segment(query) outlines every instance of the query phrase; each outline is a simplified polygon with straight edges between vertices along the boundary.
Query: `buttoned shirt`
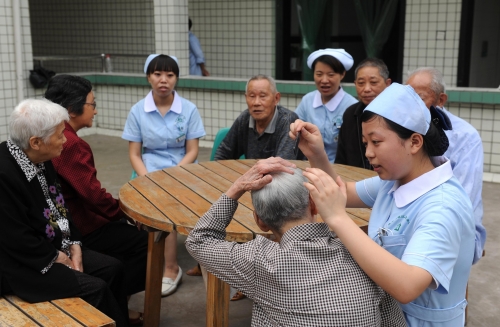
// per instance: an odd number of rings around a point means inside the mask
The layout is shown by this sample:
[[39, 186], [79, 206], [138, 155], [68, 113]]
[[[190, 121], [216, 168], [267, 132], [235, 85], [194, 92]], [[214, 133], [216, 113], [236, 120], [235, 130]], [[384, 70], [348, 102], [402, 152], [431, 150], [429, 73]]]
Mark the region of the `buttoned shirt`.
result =
[[316, 90], [305, 95], [299, 104], [295, 112], [301, 120], [312, 123], [318, 127], [321, 133], [328, 158], [330, 162], [334, 162], [337, 150], [339, 132], [343, 122], [343, 115], [346, 109], [357, 101], [354, 97], [349, 94], [344, 92], [341, 87], [334, 97], [326, 104], [322, 103], [320, 91]]
[[220, 198], [198, 222], [186, 241], [187, 249], [196, 260], [210, 272], [240, 291], [253, 300], [252, 326], [405, 326], [405, 321], [397, 303], [372, 281], [360, 268], [340, 241], [328, 228], [325, 223], [313, 223], [296, 226], [285, 232], [279, 244], [259, 235], [254, 240], [241, 244], [225, 241], [225, 230], [237, 208], [238, 203], [223, 194]]
[[466, 305], [465, 294], [474, 252], [474, 221], [471, 203], [466, 193], [453, 173], [450, 161], [443, 157], [433, 157], [433, 163], [436, 168], [403, 185], [399, 185], [397, 181], [382, 181], [378, 176], [356, 183], [356, 191], [361, 200], [369, 207], [373, 207], [369, 223], [368, 234], [376, 242], [398, 258], [409, 265], [417, 266], [428, 271], [434, 280], [433, 286], [428, 288], [412, 302], [402, 306], [409, 326], [417, 326], [450, 327], [463, 326]]
[[142, 159], [148, 172], [159, 170], [169, 167], [175, 166], [182, 160], [186, 153], [186, 140], [196, 139], [206, 135], [201, 117], [196, 106], [191, 102], [183, 98], [174, 91], [174, 99], [170, 109], [163, 117], [156, 106], [151, 91], [147, 96], [132, 107], [127, 119], [122, 136], [123, 139], [134, 142], [141, 142], [143, 149]]
[[299, 117], [295, 113], [279, 105], [276, 108], [272, 119], [262, 134], [259, 134], [255, 128], [255, 121], [251, 116], [248, 109], [242, 112], [238, 118], [234, 122], [226, 136], [217, 149], [215, 155], [215, 160], [236, 159], [243, 155], [248, 159], [264, 159], [272, 156], [292, 160], [296, 159], [300, 160], [304, 158], [303, 154], [299, 151], [297, 157], [294, 153], [294, 142], [289, 136], [289, 125]]
[[69, 123], [65, 122], [65, 129], [64, 134], [67, 140], [63, 146], [63, 150], [58, 158], [51, 159], [60, 179], [62, 189], [66, 203], [71, 213], [76, 225], [84, 237], [111, 221], [117, 221], [125, 216], [119, 206], [119, 201], [113, 198], [113, 196], [104, 189], [98, 179], [92, 151], [88, 143], [79, 137]]
[[475, 263], [481, 258], [486, 239], [486, 231], [482, 223], [483, 215], [482, 193], [483, 163], [484, 155], [482, 141], [479, 134], [476, 129], [464, 120], [447, 111], [446, 114], [449, 118], [452, 124], [453, 129], [445, 131], [449, 141], [449, 146], [444, 155], [450, 159], [453, 172], [469, 196], [473, 206], [475, 222], [475, 250], [473, 263]]
[[190, 75], [195, 75], [202, 76], [202, 71], [200, 65], [205, 62], [204, 54], [201, 48], [201, 45], [197, 37], [190, 31], [189, 32], [188, 36], [189, 42], [189, 59], [190, 71]]

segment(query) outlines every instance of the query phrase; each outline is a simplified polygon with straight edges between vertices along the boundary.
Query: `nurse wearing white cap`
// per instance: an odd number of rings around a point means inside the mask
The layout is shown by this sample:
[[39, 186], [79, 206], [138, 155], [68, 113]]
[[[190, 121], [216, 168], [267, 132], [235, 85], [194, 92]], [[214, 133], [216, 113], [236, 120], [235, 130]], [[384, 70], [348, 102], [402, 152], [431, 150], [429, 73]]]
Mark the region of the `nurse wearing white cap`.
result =
[[301, 120], [313, 123], [319, 128], [324, 141], [324, 147], [330, 162], [334, 162], [337, 149], [339, 131], [342, 124], [342, 118], [345, 111], [350, 105], [358, 102], [354, 97], [347, 93], [345, 93], [340, 84], [346, 73], [353, 65], [353, 57], [343, 49], [322, 49], [314, 52], [308, 57], [307, 62], [308, 66], [312, 69], [317, 90], [309, 93], [305, 95], [295, 111]]
[[[195, 104], [183, 98], [174, 90], [179, 77], [179, 67], [176, 57], [158, 54], [153, 54], [147, 57], [143, 70], [152, 89], [146, 96], [132, 107], [125, 124], [122, 138], [129, 141], [129, 156], [134, 171], [140, 176], [150, 172], [173, 166], [196, 162], [199, 148], [199, 138], [206, 135], [201, 117]], [[162, 296], [172, 294], [177, 288], [182, 276], [182, 269], [177, 265], [176, 252], [176, 233], [170, 233], [165, 242], [164, 276], [162, 282]]]
[[[298, 120], [291, 125], [290, 135], [294, 139], [297, 132], [301, 131], [300, 149], [308, 157], [313, 168], [303, 174], [312, 182], [306, 185], [322, 218], [342, 241], [360, 266], [377, 284], [399, 301], [409, 326], [455, 327], [464, 325], [466, 301], [465, 294], [474, 252], [474, 217], [469, 197], [453, 174], [450, 162], [446, 157], [441, 157], [448, 147], [448, 141], [443, 129], [446, 125], [436, 113], [434, 107], [429, 110], [411, 87], [393, 83], [366, 107], [361, 118], [367, 157], [379, 176], [361, 181], [344, 183], [334, 171], [323, 150], [321, 136], [316, 126]], [[367, 236], [358, 228], [345, 211], [345, 207], [372, 208]]]

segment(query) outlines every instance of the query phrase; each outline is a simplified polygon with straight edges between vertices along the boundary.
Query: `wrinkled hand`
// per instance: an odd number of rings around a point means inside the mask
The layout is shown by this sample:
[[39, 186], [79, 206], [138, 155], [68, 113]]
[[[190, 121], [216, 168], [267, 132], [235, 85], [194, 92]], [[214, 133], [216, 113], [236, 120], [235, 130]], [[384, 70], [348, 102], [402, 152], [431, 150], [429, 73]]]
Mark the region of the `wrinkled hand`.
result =
[[309, 180], [312, 183], [305, 183], [305, 187], [308, 189], [317, 209], [323, 220], [326, 223], [331, 227], [333, 222], [337, 219], [348, 217], [345, 210], [347, 195], [346, 185], [338, 175], [336, 182], [328, 174], [321, 170], [316, 168], [307, 168], [304, 174]]
[[80, 245], [76, 244], [74, 244], [70, 246], [71, 260], [73, 264], [74, 269], [78, 271], [83, 272], [83, 264], [82, 253]]
[[271, 157], [267, 159], [260, 160], [244, 174], [238, 178], [226, 193], [227, 196], [235, 200], [239, 199], [245, 192], [260, 189], [272, 181], [272, 176], [267, 174], [273, 172], [284, 172], [292, 174], [294, 173], [292, 169], [297, 167], [296, 165], [288, 161], [278, 157]]
[[290, 130], [289, 135], [291, 139], [296, 139], [297, 132], [301, 132], [299, 147], [302, 152], [307, 158], [311, 158], [316, 156], [325, 155], [324, 146], [323, 140], [320, 132], [317, 126], [311, 123], [305, 122], [299, 119], [290, 124]]
[[58, 263], [62, 264], [66, 266], [71, 269], [75, 269], [74, 263], [72, 261], [64, 252], [60, 251], [59, 250], [59, 254], [55, 262]]

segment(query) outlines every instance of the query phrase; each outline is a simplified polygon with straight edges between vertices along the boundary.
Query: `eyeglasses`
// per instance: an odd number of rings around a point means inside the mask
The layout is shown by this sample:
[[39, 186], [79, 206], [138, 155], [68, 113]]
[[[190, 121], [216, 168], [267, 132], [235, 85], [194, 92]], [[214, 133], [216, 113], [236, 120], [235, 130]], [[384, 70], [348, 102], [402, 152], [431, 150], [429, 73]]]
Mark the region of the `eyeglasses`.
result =
[[95, 102], [93, 103], [83, 103], [86, 104], [90, 105], [94, 107], [95, 110], [96, 108], [96, 103]]

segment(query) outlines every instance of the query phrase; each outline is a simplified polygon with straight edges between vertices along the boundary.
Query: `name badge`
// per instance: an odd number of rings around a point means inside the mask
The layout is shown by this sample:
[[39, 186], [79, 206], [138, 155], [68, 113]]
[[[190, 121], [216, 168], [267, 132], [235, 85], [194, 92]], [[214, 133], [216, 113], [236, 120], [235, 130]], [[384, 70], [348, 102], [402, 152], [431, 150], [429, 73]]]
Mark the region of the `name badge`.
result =
[[186, 138], [186, 136], [187, 135], [183, 134], [181, 135], [177, 138], [176, 139], [176, 143], [184, 142]]

